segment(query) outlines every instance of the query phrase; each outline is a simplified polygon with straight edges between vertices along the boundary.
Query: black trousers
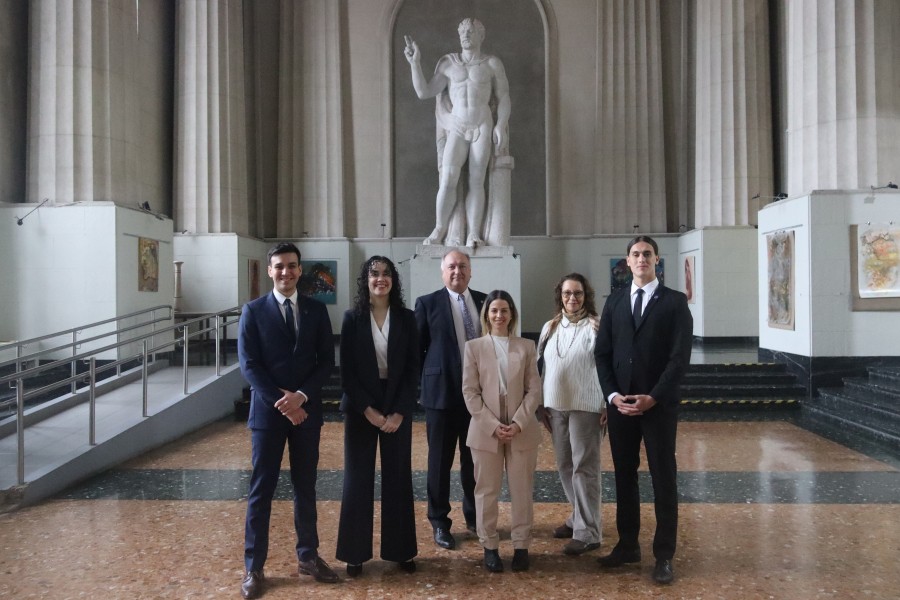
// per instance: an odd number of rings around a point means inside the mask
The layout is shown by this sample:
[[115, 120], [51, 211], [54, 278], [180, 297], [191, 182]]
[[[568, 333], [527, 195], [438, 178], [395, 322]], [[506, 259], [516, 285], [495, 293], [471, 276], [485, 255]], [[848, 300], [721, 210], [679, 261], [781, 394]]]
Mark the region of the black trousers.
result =
[[476, 517], [474, 494], [475, 483], [474, 468], [471, 452], [465, 442], [471, 417], [466, 408], [456, 410], [426, 409], [426, 429], [428, 445], [428, 465], [427, 482], [428, 518], [433, 528], [443, 528], [449, 531], [452, 525], [450, 517], [450, 478], [457, 447], [460, 455], [460, 478], [463, 495], [463, 514], [467, 525], [475, 525]]
[[619, 539], [618, 546], [625, 550], [639, 549], [638, 537], [640, 526], [640, 498], [638, 480], [641, 441], [643, 440], [653, 487], [656, 522], [656, 529], [653, 544], [653, 555], [658, 560], [673, 558], [676, 546], [678, 511], [676, 448], [677, 414], [665, 411], [658, 405], [640, 416], [622, 416], [614, 406], [610, 405], [609, 410], [608, 432], [615, 473], [617, 507], [616, 520]]
[[411, 462], [412, 418], [407, 416], [395, 433], [384, 433], [369, 423], [365, 416], [355, 413], [344, 413], [344, 481], [336, 553], [336, 559], [352, 564], [361, 564], [373, 557], [373, 531], [376, 452], [380, 445], [381, 469], [381, 543], [380, 556], [383, 560], [403, 562], [413, 559], [417, 553]]

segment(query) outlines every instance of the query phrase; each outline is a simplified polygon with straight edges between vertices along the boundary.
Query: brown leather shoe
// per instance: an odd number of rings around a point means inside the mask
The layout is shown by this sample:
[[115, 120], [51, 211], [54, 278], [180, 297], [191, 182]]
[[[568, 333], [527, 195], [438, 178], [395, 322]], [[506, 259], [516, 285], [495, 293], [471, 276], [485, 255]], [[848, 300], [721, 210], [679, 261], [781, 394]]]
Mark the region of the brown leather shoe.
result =
[[336, 573], [317, 555], [314, 559], [307, 561], [299, 561], [298, 568], [298, 572], [302, 575], [308, 575], [314, 577], [316, 581], [323, 583], [336, 583], [339, 579]]
[[241, 593], [243, 598], [248, 599], [258, 598], [262, 593], [262, 587], [264, 579], [263, 571], [251, 571], [246, 573], [241, 585]]

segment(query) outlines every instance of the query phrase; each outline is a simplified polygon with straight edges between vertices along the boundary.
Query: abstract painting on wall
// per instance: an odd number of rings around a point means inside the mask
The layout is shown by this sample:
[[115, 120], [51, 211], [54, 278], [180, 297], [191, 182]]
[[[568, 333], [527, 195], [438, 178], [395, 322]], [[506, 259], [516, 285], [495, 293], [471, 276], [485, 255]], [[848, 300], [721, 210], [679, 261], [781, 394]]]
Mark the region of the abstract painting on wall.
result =
[[304, 295], [315, 299], [327, 304], [336, 304], [336, 284], [337, 260], [305, 260], [301, 262], [303, 270], [298, 286], [299, 292]]
[[768, 326], [773, 328], [795, 330], [794, 270], [794, 231], [784, 231], [766, 235], [767, 249], [768, 283]]
[[883, 225], [871, 224], [860, 232], [857, 238], [857, 250], [858, 262], [857, 279], [860, 298], [879, 298], [900, 297], [900, 228]]
[[[610, 260], [610, 293], [622, 288], [630, 287], [633, 278], [631, 270], [628, 266], [625, 258], [617, 259], [614, 258]], [[664, 285], [664, 259], [659, 257], [659, 261], [655, 268], [656, 276], [660, 283]]]
[[138, 253], [138, 291], [158, 292], [159, 268], [159, 241], [142, 237], [137, 239], [139, 244]]

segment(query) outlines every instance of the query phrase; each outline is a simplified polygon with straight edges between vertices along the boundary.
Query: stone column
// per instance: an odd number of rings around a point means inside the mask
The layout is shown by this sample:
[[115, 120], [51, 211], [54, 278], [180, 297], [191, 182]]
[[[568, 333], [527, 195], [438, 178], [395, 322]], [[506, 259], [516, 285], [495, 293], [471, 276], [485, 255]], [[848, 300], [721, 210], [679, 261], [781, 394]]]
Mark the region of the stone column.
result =
[[900, 168], [900, 78], [900, 42], [896, 33], [900, 25], [900, 4], [892, 0], [846, 0], [821, 2], [807, 0], [787, 3], [788, 53], [787, 193], [791, 196], [803, 195], [817, 189], [859, 189], [897, 179]]
[[694, 227], [756, 224], [759, 207], [767, 202], [753, 196], [772, 196], [773, 176], [772, 131], [767, 0], [723, 0], [697, 3], [696, 65], [696, 144], [694, 214]]
[[134, 104], [134, 85], [126, 70], [134, 52], [135, 28], [135, 3], [119, 0], [36, 0], [30, 4], [30, 43], [27, 196], [33, 203], [48, 197], [54, 204], [78, 201], [109, 201], [127, 202], [128, 175], [125, 165], [128, 140], [135, 140], [138, 124], [126, 119], [127, 107]]
[[245, 110], [244, 97], [243, 13], [241, 0], [180, 0], [177, 7], [176, 106], [175, 211], [176, 229], [185, 229], [193, 233], [231, 232], [250, 235], [248, 214]]
[[636, 223], [643, 233], [666, 232], [666, 198], [662, 79], [660, 44], [661, 38], [659, 0], [601, 0], [598, 9], [598, 75], [597, 154], [598, 166], [596, 175], [597, 203], [594, 231], [600, 233], [630, 232]]
[[282, 237], [302, 237], [305, 233], [311, 237], [335, 237], [344, 235], [344, 225], [340, 13], [343, 3], [317, 0], [282, 0], [278, 146], [278, 213], [277, 236]]
[[4, 75], [4, 85], [0, 86], [0, 157], [0, 203], [20, 203], [26, 200], [25, 171], [26, 159], [27, 120], [28, 26], [28, 4], [8, 1], [0, 3], [0, 47], [0, 70]]

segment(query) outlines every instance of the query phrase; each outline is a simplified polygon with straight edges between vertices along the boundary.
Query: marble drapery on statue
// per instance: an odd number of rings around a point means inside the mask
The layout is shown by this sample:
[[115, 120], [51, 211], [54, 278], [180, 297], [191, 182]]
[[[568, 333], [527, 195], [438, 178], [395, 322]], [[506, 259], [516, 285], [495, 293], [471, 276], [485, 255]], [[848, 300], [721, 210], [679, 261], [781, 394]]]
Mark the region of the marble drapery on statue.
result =
[[[458, 30], [462, 52], [447, 54], [439, 60], [431, 80], [427, 82], [421, 68], [421, 54], [417, 44], [407, 35], [404, 53], [411, 66], [412, 82], [419, 99], [436, 98], [435, 118], [439, 176], [439, 188], [436, 200], [436, 221], [434, 229], [422, 244], [457, 246], [465, 245], [474, 248], [480, 245], [507, 245], [509, 240], [511, 189], [510, 181], [514, 161], [508, 151], [508, 122], [511, 106], [508, 83], [502, 62], [495, 56], [482, 54], [481, 47], [485, 34], [483, 25], [478, 20], [467, 18], [460, 23]], [[489, 192], [485, 202], [485, 180], [490, 169]], [[464, 187], [458, 184], [465, 171]]]

